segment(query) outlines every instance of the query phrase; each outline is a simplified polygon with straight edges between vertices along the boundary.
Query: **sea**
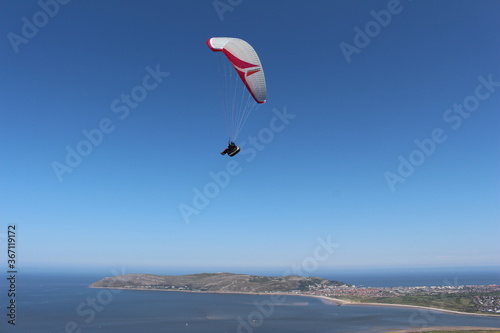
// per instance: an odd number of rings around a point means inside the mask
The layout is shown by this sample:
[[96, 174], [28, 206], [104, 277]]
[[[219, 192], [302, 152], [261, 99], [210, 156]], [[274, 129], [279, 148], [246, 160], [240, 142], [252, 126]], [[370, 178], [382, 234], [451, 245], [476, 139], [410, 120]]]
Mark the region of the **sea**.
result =
[[[31, 333], [155, 333], [159, 332], [250, 333], [306, 332], [310, 333], [339, 332], [390, 332], [390, 330], [450, 326], [492, 327], [500, 329], [500, 317], [452, 314], [434, 310], [388, 306], [352, 305], [338, 306], [320, 298], [282, 295], [219, 294], [181, 292], [90, 289], [89, 284], [112, 274], [105, 275], [27, 273], [17, 272], [14, 297], [8, 296], [9, 283], [0, 285], [0, 307], [2, 312], [0, 326], [0, 332]], [[477, 285], [500, 284], [498, 270], [485, 271], [451, 270], [417, 270], [410, 271], [374, 271], [370, 273], [358, 271], [325, 273], [320, 276], [358, 285], [384, 287], [430, 285]], [[8, 315], [13, 313], [9, 307], [13, 298], [15, 302], [15, 321]]]

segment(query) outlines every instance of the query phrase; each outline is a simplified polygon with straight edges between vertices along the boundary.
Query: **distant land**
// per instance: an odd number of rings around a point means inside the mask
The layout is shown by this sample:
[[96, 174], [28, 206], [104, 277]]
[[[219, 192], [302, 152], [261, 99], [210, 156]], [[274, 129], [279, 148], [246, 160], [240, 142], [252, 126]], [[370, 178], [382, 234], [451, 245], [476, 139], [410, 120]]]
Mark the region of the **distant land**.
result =
[[148, 274], [130, 274], [111, 277], [107, 277], [90, 285], [91, 288], [116, 288], [147, 289], [181, 291], [216, 292], [239, 293], [275, 293], [279, 292], [284, 293], [298, 291], [308, 291], [313, 289], [343, 286], [349, 286], [342, 282], [313, 277], [290, 276], [274, 277], [227, 273], [203, 273], [197, 274], [177, 276], [154, 275]]
[[456, 312], [495, 315], [500, 315], [500, 285], [459, 286], [407, 287], [386, 287], [382, 288], [366, 287], [357, 287], [343, 282], [316, 277], [288, 276], [274, 277], [227, 273], [203, 273], [197, 274], [175, 276], [144, 274], [131, 274], [108, 277], [91, 284], [90, 288], [101, 288], [147, 290], [204, 292], [225, 293], [264, 293], [287, 294], [322, 297], [338, 304], [353, 304], [360, 303], [378, 305], [396, 305], [424, 307]]

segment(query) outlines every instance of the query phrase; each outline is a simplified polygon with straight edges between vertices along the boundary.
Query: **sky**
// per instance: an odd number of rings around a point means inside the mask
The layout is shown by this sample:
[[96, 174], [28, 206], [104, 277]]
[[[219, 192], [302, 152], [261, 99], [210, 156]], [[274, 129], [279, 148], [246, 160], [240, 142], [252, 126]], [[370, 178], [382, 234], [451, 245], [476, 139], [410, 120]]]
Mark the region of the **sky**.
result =
[[[316, 272], [368, 267], [395, 267], [500, 266], [500, 168], [499, 145], [500, 68], [499, 1], [489, 0], [313, 1], [167, 1], [27, 0], [4, 2], [0, 17], [1, 44], [0, 171], [0, 244], [6, 265], [7, 226], [16, 225], [17, 264], [24, 270], [114, 270], [146, 273], [247, 272], [268, 271], [312, 275]], [[249, 42], [259, 54], [267, 80], [267, 102], [252, 113], [236, 142], [243, 150], [233, 158], [218, 154], [227, 144], [216, 56], [204, 43], [211, 37], [239, 37]]]

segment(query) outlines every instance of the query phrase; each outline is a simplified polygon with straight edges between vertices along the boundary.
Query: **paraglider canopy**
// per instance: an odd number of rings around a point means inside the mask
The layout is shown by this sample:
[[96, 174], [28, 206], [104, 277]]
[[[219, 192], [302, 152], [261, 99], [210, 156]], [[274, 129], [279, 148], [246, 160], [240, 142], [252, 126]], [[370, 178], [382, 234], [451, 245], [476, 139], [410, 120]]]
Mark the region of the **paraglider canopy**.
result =
[[223, 52], [231, 63], [248, 90], [249, 92], [257, 103], [266, 103], [267, 91], [265, 78], [262, 66], [259, 58], [252, 46], [242, 39], [225, 37], [216, 37], [207, 40], [207, 44], [212, 51], [217, 52]]

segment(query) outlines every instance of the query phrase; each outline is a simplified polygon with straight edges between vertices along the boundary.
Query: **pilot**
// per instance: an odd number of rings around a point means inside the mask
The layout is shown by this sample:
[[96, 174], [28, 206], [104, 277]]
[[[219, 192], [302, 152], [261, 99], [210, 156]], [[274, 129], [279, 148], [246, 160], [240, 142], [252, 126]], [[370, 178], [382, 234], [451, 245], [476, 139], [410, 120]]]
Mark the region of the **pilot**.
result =
[[236, 145], [234, 142], [230, 141], [228, 147], [221, 152], [221, 155], [223, 155], [227, 154], [232, 157], [233, 156], [237, 154], [240, 150], [240, 147], [236, 146]]

